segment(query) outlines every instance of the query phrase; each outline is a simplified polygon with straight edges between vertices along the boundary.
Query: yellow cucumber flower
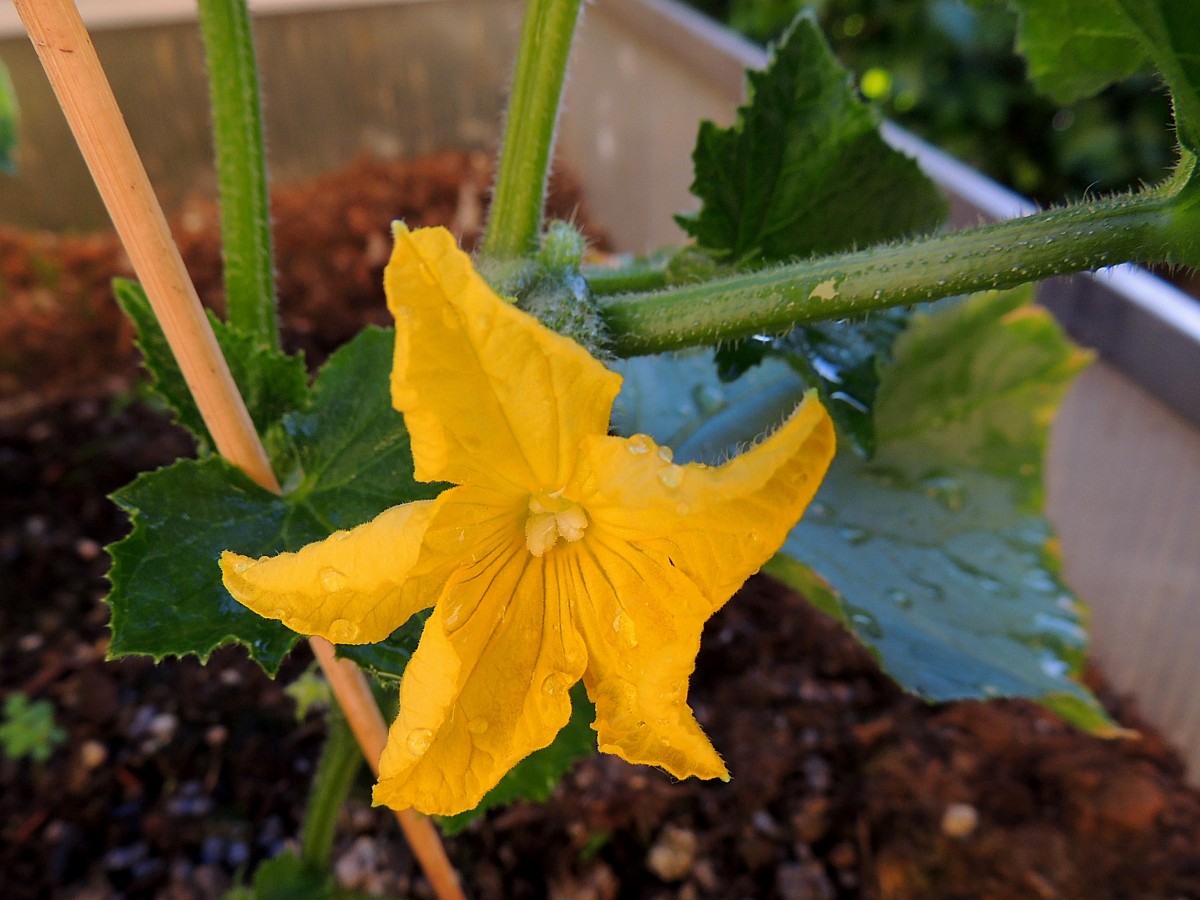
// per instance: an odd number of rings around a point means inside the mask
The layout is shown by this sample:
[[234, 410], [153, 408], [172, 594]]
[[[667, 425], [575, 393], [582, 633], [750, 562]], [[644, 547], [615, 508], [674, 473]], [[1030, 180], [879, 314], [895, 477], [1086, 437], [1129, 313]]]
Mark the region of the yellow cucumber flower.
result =
[[399, 223], [384, 285], [397, 328], [391, 395], [410, 432], [416, 479], [454, 484], [435, 499], [396, 506], [370, 522], [299, 550], [258, 561], [226, 551], [221, 561], [225, 585], [239, 602], [302, 633], [350, 644], [382, 641], [420, 609], [434, 608], [400, 685], [400, 707], [381, 760], [375, 803], [448, 815], [471, 809], [519, 760], [550, 743], [571, 715], [570, 687], [582, 678], [595, 705], [599, 750], [666, 769], [677, 777], [729, 778], [725, 767], [685, 701], [704, 622], [775, 552], [814, 494], [835, 451], [831, 420], [815, 397], [808, 397], [773, 435], [724, 465], [674, 464], [670, 450], [644, 435], [609, 437], [609, 412], [622, 380], [582, 349], [494, 294], [444, 228], [410, 232]]

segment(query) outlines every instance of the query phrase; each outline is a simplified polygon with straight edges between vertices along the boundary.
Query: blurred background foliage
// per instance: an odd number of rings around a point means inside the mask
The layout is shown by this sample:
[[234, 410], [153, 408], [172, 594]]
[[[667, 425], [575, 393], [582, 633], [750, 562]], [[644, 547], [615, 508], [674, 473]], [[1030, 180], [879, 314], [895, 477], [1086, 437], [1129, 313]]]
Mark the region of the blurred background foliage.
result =
[[856, 73], [861, 94], [878, 103], [888, 117], [983, 172], [1044, 204], [1160, 181], [1174, 160], [1170, 107], [1166, 92], [1151, 75], [1139, 75], [1083, 102], [1062, 107], [1038, 95], [1026, 81], [1024, 62], [1013, 50], [1017, 16], [1002, 3], [991, 0], [969, 4], [956, 0], [689, 0], [695, 7], [763, 44], [780, 35], [801, 8], [813, 7], [840, 60]]

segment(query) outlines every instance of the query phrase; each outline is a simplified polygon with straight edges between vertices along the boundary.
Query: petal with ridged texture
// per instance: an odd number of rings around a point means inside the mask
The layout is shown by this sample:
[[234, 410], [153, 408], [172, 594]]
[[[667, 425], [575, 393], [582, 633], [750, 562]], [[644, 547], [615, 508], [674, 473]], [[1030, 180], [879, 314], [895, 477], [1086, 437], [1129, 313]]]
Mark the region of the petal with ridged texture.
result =
[[574, 609], [588, 649], [588, 663], [584, 681], [595, 707], [599, 750], [620, 756], [630, 762], [662, 767], [676, 777], [729, 778], [725, 766], [696, 721], [686, 700], [704, 621], [711, 615], [711, 605], [687, 577], [659, 554], [644, 551], [598, 530], [563, 553], [572, 558], [572, 595], [580, 599]]
[[583, 442], [575, 496], [598, 526], [662, 554], [700, 586], [714, 611], [776, 552], [815, 494], [832, 459], [835, 447], [834, 427], [827, 413], [811, 391], [787, 420], [769, 437], [720, 466], [710, 467], [695, 463], [676, 465], [669, 451], [642, 434], [631, 438], [589, 437]]
[[384, 276], [388, 303], [396, 322], [396, 348], [392, 379], [393, 404], [407, 417], [417, 480], [474, 484], [524, 492], [560, 489], [569, 477], [577, 447], [584, 434], [606, 434], [612, 404], [621, 380], [572, 341], [553, 332], [493, 292], [444, 228], [410, 231], [398, 222], [394, 227], [395, 249]]
[[539, 559], [527, 551], [520, 521], [514, 521], [508, 534], [496, 533], [488, 546], [476, 548], [478, 560], [456, 572], [436, 606], [401, 682], [399, 713], [390, 730], [374, 795], [375, 803], [399, 809], [411, 807], [427, 814], [454, 814], [474, 808], [503, 775], [528, 754], [549, 744], [571, 715], [570, 687], [581, 677], [587, 656], [567, 604], [556, 588], [561, 557], [552, 552]]
[[225, 586], [236, 600], [262, 616], [278, 620], [298, 633], [321, 636], [336, 644], [361, 644], [382, 641], [416, 612], [431, 605], [440, 589], [436, 576], [410, 580], [409, 573], [417, 563], [426, 529], [434, 516], [439, 500], [408, 503], [385, 511], [370, 522], [291, 552], [257, 560], [226, 551], [220, 559]]

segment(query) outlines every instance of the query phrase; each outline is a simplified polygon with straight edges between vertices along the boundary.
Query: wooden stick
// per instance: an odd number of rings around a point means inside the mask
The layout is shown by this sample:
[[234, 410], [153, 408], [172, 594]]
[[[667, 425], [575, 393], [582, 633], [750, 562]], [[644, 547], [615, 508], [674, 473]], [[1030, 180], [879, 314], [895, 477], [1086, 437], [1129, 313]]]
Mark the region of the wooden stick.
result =
[[[13, 0], [16, 6], [112, 219], [219, 452], [264, 488], [279, 493], [280, 486], [207, 320], [88, 35], [73, 0]], [[388, 731], [364, 676], [351, 661], [335, 659], [333, 645], [315, 636], [309, 642], [375, 774]], [[427, 818], [409, 809], [395, 814], [437, 896], [443, 900], [460, 900], [464, 895], [436, 830]]]

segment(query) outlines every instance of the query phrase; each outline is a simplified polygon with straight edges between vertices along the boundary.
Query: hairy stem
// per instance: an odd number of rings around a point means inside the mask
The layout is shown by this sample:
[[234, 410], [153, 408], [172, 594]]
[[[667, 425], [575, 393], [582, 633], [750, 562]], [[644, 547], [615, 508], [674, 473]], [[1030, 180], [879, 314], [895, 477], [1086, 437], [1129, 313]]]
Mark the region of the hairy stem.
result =
[[1060, 208], [1017, 219], [849, 253], [838, 254], [659, 291], [621, 294], [603, 299], [602, 310], [611, 335], [611, 350], [620, 356], [630, 356], [736, 339], [758, 333], [780, 333], [800, 322], [843, 317], [985, 289], [1005, 289], [1047, 277], [1084, 271], [1127, 261], [1154, 262], [1178, 258], [1175, 196], [1169, 191], [1159, 190]]
[[300, 851], [301, 860], [313, 871], [326, 873], [330, 868], [338, 815], [364, 759], [351, 729], [343, 713], [336, 707], [331, 709], [327, 717], [327, 734], [305, 811]]
[[512, 259], [536, 251], [542, 216], [552, 148], [568, 58], [580, 7], [580, 0], [528, 0], [503, 140], [495, 189], [482, 249], [484, 256]]
[[220, 202], [220, 214], [228, 320], [235, 327], [256, 337], [262, 344], [278, 347], [278, 330], [274, 286], [273, 256], [261, 105], [252, 31], [246, 0], [199, 0], [199, 18], [207, 65]]

